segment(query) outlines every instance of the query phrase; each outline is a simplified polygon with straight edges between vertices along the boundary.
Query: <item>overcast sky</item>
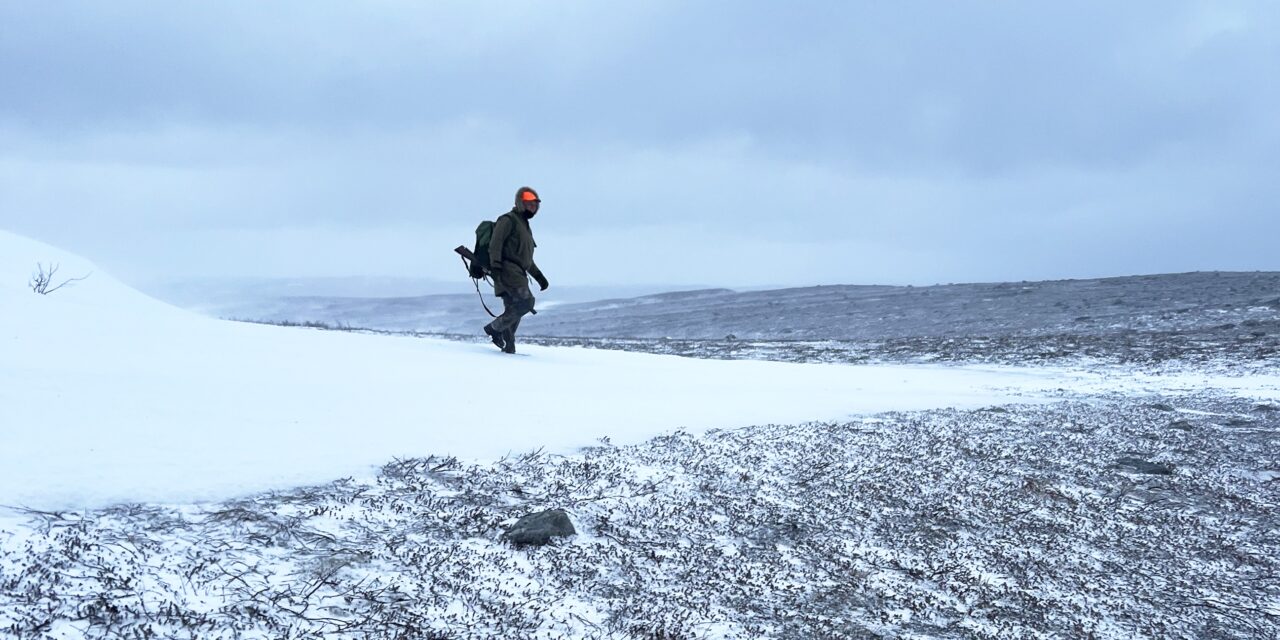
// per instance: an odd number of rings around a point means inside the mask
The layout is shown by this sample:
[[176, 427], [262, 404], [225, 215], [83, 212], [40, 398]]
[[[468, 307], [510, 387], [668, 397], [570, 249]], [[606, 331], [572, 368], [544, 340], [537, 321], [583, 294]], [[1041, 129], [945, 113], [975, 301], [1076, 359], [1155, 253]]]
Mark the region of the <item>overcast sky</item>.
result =
[[538, 188], [545, 203], [534, 223], [540, 265], [554, 284], [710, 284], [727, 286], [932, 283], [1084, 277], [1203, 270], [1280, 270], [1280, 3], [1268, 1], [932, 2], [898, 1], [372, 2], [80, 2], [0, 0], [0, 227], [81, 253], [128, 281], [223, 275], [465, 277], [451, 247], [472, 241], [475, 223], [506, 211], [521, 184]]

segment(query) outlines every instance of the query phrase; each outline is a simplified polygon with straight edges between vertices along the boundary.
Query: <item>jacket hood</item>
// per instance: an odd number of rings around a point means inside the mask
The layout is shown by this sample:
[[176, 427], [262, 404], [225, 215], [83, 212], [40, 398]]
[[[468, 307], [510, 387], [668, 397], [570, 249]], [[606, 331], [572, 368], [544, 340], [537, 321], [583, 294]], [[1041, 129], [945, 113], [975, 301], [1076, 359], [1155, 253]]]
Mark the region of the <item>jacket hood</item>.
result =
[[537, 192], [532, 188], [527, 186], [523, 186], [517, 190], [514, 199], [515, 211], [526, 215], [525, 202], [522, 197], [526, 193], [532, 193], [540, 202], [540, 197]]

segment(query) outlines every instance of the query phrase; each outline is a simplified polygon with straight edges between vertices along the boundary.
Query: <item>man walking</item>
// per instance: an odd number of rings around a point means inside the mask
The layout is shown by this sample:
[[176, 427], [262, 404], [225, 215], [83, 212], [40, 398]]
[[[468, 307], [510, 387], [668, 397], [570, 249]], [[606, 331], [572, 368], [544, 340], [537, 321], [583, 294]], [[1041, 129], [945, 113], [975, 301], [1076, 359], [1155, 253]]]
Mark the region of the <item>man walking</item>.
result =
[[504, 312], [483, 329], [495, 344], [506, 353], [515, 353], [515, 334], [522, 317], [534, 309], [535, 299], [529, 288], [528, 278], [531, 274], [543, 291], [550, 285], [533, 259], [535, 244], [529, 222], [539, 210], [540, 198], [531, 187], [522, 187], [516, 192], [513, 210], [496, 219], [489, 247], [490, 272], [496, 295], [504, 301]]

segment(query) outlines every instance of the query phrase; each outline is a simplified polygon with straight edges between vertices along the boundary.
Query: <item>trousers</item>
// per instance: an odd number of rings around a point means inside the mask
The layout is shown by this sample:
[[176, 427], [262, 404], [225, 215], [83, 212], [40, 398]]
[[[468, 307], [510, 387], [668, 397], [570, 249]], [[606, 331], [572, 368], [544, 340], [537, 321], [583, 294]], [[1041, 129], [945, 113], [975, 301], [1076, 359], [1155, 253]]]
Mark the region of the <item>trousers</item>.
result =
[[504, 304], [504, 311], [490, 325], [494, 330], [514, 335], [523, 317], [534, 309], [535, 299], [528, 285], [508, 289], [508, 290], [500, 296]]

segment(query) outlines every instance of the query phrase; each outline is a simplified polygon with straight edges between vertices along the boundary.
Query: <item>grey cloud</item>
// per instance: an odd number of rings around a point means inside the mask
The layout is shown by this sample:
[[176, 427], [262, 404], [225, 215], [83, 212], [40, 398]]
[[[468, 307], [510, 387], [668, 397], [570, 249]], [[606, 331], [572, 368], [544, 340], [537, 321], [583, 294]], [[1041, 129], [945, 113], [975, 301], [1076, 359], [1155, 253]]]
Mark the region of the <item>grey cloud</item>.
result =
[[[653, 262], [661, 249], [696, 251], [706, 234], [748, 256], [743, 265], [705, 266], [697, 282], [864, 281], [913, 281], [1098, 275], [1197, 268], [1280, 268], [1265, 238], [1275, 237], [1279, 192], [1271, 175], [1280, 163], [1280, 86], [1271, 81], [1280, 55], [1280, 7], [1266, 2], [1029, 3], [733, 2], [670, 3], [193, 3], [5, 3], [0, 16], [0, 222], [17, 231], [71, 243], [142, 271], [148, 254], [172, 263], [183, 251], [139, 248], [149, 242], [183, 245], [208, 232], [200, 269], [212, 270], [244, 244], [301, 243], [266, 263], [281, 273], [372, 265], [410, 270], [415, 263], [359, 259], [376, 242], [352, 242], [353, 255], [331, 264], [308, 263], [308, 255], [335, 251], [346, 231], [363, 238], [463, 236], [474, 219], [499, 212], [518, 184], [535, 184], [548, 200], [539, 233], [569, 243], [600, 237], [633, 238], [637, 263]], [[564, 265], [587, 279], [606, 257], [576, 246]], [[617, 275], [643, 278], [641, 267]]]

